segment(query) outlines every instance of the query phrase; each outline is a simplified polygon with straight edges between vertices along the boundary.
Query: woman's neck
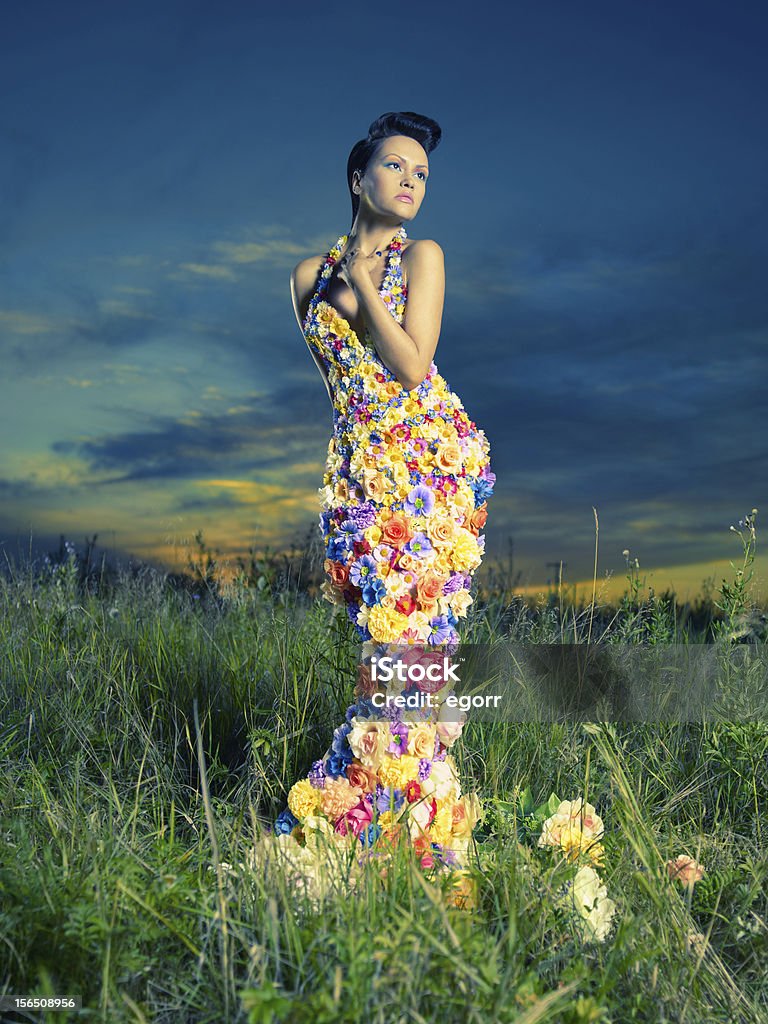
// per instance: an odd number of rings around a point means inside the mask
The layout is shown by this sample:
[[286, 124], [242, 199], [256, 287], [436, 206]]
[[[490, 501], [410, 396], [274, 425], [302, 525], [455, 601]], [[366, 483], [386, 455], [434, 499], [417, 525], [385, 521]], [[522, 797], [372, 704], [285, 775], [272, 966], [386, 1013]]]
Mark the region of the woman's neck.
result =
[[350, 231], [346, 247], [349, 248], [350, 241], [362, 250], [365, 255], [369, 255], [375, 251], [380, 251], [389, 244], [396, 233], [402, 226], [402, 222], [384, 222], [380, 220], [361, 220], [358, 215]]

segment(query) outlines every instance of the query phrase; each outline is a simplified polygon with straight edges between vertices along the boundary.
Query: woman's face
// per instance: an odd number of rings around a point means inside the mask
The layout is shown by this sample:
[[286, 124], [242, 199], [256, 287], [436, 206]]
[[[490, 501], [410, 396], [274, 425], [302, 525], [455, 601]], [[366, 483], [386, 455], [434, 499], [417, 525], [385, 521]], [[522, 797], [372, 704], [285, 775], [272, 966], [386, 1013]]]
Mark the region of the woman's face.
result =
[[360, 202], [379, 214], [395, 215], [399, 219], [406, 221], [412, 220], [417, 214], [425, 195], [426, 182], [429, 171], [427, 154], [419, 142], [407, 136], [395, 135], [381, 140], [376, 150], [370, 159], [361, 180], [357, 171], [353, 178], [353, 186], [360, 185]]

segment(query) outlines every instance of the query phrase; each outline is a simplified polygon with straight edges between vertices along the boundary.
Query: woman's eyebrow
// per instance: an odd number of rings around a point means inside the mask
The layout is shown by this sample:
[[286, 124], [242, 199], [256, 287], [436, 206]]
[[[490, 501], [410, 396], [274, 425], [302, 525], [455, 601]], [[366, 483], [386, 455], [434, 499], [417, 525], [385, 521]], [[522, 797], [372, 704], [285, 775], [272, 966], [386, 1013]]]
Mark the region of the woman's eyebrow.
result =
[[[395, 153], [390, 153], [385, 156], [395, 156], [404, 163], [408, 163], [407, 159], [405, 159], [399, 155]], [[428, 170], [427, 165], [416, 165], [416, 169], [421, 169]]]

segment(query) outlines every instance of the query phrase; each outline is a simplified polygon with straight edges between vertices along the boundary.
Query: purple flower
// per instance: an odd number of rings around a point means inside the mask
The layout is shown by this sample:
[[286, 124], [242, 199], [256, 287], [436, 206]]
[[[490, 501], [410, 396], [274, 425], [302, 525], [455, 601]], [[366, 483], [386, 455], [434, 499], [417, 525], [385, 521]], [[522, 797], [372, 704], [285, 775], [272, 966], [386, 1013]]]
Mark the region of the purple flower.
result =
[[415, 533], [409, 542], [404, 546], [407, 553], [417, 557], [422, 557], [433, 552], [433, 547], [426, 534], [422, 533]]
[[450, 638], [454, 631], [445, 615], [434, 617], [430, 622], [430, 627], [431, 631], [428, 637], [428, 642], [433, 645], [444, 643]]
[[407, 725], [401, 722], [390, 724], [390, 730], [392, 734], [392, 739], [386, 750], [395, 756], [399, 757], [407, 747], [409, 729]]
[[356, 525], [361, 532], [373, 525], [376, 519], [376, 511], [374, 506], [371, 502], [367, 502], [359, 506], [349, 510], [349, 517]]
[[[420, 780], [424, 780], [430, 776], [432, 764], [430, 760], [426, 758], [421, 758], [419, 761], [418, 776]], [[436, 738], [436, 745], [437, 743], [437, 736]]]
[[449, 578], [443, 586], [443, 595], [449, 595], [455, 593], [465, 586], [463, 573], [452, 572]]
[[324, 767], [322, 758], [312, 762], [312, 768], [308, 774], [308, 778], [311, 784], [315, 788], [325, 788], [325, 780], [327, 776]]
[[404, 509], [411, 515], [418, 516], [425, 516], [430, 514], [434, 508], [435, 500], [434, 492], [428, 487], [423, 484], [417, 484], [410, 492], [404, 505]]
[[377, 785], [377, 790], [376, 805], [379, 813], [383, 813], [391, 809], [391, 803], [395, 811], [399, 810], [403, 803], [404, 797], [402, 790], [398, 789], [392, 789], [388, 786], [384, 787]]

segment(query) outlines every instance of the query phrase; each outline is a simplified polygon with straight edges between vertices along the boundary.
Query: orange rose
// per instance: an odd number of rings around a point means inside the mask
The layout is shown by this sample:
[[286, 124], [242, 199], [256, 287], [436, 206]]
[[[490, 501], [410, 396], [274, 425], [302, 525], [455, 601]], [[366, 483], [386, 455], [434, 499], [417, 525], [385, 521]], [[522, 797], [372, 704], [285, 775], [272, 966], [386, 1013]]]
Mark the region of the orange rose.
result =
[[324, 569], [329, 576], [333, 585], [342, 588], [346, 583], [349, 576], [349, 567], [338, 562], [327, 559], [324, 562]]
[[420, 602], [431, 602], [441, 594], [445, 583], [445, 579], [429, 569], [422, 578], [417, 582], [417, 594]]
[[487, 518], [487, 502], [483, 502], [483, 504], [474, 510], [469, 518], [467, 528], [477, 537], [479, 532], [485, 525]]
[[429, 619], [435, 618], [439, 614], [438, 603], [436, 600], [424, 600], [420, 598], [418, 602], [419, 610]]
[[358, 666], [356, 686], [354, 692], [354, 697], [369, 697], [376, 691], [377, 687], [371, 676], [371, 669], [369, 664], [361, 663]]
[[359, 762], [353, 761], [348, 767], [346, 772], [348, 781], [352, 787], [359, 787], [364, 794], [371, 793], [375, 789], [376, 783], [376, 777], [374, 772]]
[[410, 540], [412, 535], [407, 520], [402, 515], [394, 514], [384, 525], [382, 532], [382, 543], [388, 544], [389, 546], [399, 548], [403, 546]]

